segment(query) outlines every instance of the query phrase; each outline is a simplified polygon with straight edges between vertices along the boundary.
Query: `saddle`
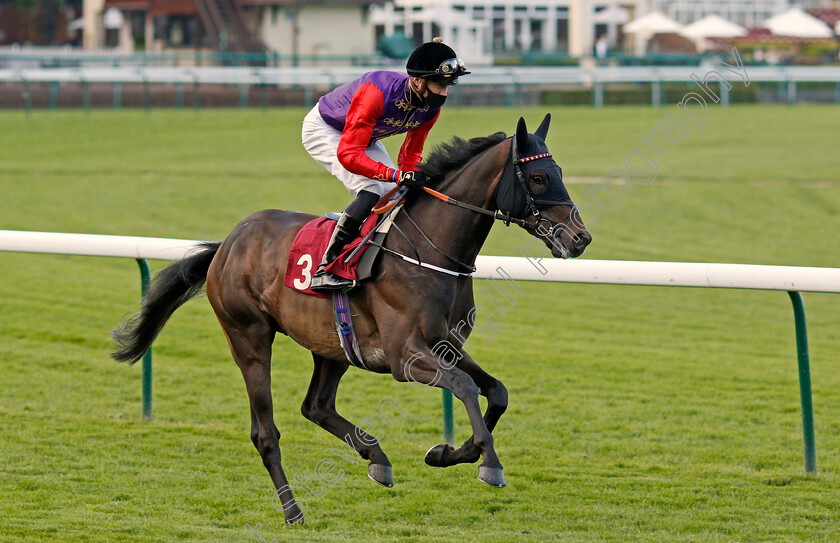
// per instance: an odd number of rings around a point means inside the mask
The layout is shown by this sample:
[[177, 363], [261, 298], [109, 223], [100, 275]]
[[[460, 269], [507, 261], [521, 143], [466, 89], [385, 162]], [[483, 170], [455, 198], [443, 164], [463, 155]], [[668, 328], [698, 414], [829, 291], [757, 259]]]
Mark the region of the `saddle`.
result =
[[[321, 298], [332, 298], [330, 293], [312, 291], [310, 287], [312, 277], [327, 248], [328, 243], [340, 214], [329, 213], [325, 216], [315, 219], [303, 226], [294, 239], [289, 255], [284, 283], [288, 287], [296, 291]], [[373, 267], [381, 251], [381, 246], [401, 208], [399, 205], [394, 211], [386, 216], [372, 213], [363, 224], [358, 237], [346, 245], [339, 257], [326, 267], [326, 271], [343, 278], [361, 281], [368, 279], [373, 275]], [[375, 231], [369, 243], [362, 247], [349, 263], [345, 261], [371, 231]]]

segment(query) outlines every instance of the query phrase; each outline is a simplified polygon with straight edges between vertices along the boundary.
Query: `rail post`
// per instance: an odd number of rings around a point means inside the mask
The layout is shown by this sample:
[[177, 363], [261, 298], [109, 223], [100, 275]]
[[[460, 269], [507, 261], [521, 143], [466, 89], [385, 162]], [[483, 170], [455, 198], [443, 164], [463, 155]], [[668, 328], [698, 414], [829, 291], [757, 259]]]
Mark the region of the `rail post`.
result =
[[442, 391], [443, 419], [443, 434], [444, 442], [451, 445], [454, 445], [454, 431], [453, 408], [453, 395], [451, 391], [444, 389]]
[[245, 109], [248, 107], [249, 89], [249, 84], [239, 84], [240, 104], [240, 108]]
[[91, 101], [89, 85], [88, 81], [83, 78], [80, 81], [82, 91], [82, 95], [83, 105], [85, 113], [85, 118], [90, 117], [91, 107]]
[[[143, 356], [142, 361], [142, 417], [144, 421], [152, 421], [152, 348], [151, 346]], [[136, 260], [139, 266], [141, 275], [141, 296], [145, 297], [149, 287], [150, 281], [150, 273], [148, 264], [145, 259], [138, 258]]]
[[57, 81], [50, 82], [49, 99], [49, 105], [50, 109], [56, 109], [57, 107], [58, 100], [59, 82]]
[[662, 81], [659, 77], [652, 82], [651, 90], [652, 96], [651, 95], [652, 106], [656, 107], [660, 107], [662, 104]]
[[797, 84], [795, 79], [789, 79], [787, 82], [787, 100], [790, 105], [795, 105], [797, 101]]
[[260, 77], [260, 82], [259, 86], [260, 90], [260, 95], [261, 107], [263, 111], [267, 110], [268, 101], [267, 98], [267, 84], [265, 76], [261, 74]]
[[603, 107], [604, 103], [604, 83], [595, 79], [594, 84], [594, 107], [599, 108]]
[[176, 109], [181, 109], [183, 106], [184, 91], [182, 82], [179, 81], [174, 83], [175, 91], [175, 105]]
[[304, 86], [304, 106], [308, 108], [312, 107], [314, 100], [314, 86], [310, 84]]
[[31, 117], [32, 103], [30, 88], [30, 83], [28, 79], [22, 78], [23, 84], [23, 93], [25, 112], [26, 117], [29, 118]]
[[144, 72], [143, 79], [143, 83], [144, 105], [145, 113], [148, 114], [150, 113], [151, 105], [151, 100], [150, 83], [147, 75]]
[[801, 293], [797, 291], [788, 291], [794, 310], [800, 388], [803, 428], [803, 433], [805, 456], [805, 468], [807, 473], [817, 473], [815, 441], [814, 421], [807, 333], [805, 311]]
[[193, 108], [196, 115], [200, 109], [200, 102], [199, 83], [198, 74], [193, 73]]

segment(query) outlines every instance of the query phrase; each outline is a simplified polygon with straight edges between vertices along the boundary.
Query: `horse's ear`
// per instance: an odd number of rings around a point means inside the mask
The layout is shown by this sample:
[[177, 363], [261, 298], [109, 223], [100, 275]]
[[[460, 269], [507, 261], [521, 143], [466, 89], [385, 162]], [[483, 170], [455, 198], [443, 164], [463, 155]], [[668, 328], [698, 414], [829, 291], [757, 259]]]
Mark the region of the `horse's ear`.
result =
[[520, 117], [517, 125], [516, 134], [516, 141], [517, 149], [521, 152], [527, 149], [528, 137], [528, 133], [525, 121], [523, 117]]
[[545, 117], [536, 131], [535, 135], [539, 137], [544, 141], [546, 140], [548, 130], [551, 119], [550, 113], [547, 113]]

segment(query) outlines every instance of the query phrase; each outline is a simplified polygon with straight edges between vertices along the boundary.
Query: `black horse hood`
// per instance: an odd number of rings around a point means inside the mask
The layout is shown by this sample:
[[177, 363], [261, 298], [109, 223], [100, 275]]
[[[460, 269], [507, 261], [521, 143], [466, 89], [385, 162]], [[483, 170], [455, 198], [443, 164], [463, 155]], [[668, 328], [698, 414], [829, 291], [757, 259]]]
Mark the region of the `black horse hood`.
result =
[[[563, 183], [562, 170], [553, 159], [545, 143], [545, 139], [550, 121], [550, 114], [545, 117], [535, 134], [528, 134], [524, 119], [520, 118], [515, 136], [511, 138], [511, 148], [512, 160], [508, 161], [502, 175], [496, 197], [497, 208], [503, 213], [516, 218], [523, 218], [529, 213], [528, 196], [529, 191], [535, 200], [537, 209], [542, 210], [552, 206], [551, 202], [569, 201], [570, 197]], [[546, 189], [539, 192], [531, 188], [527, 188], [532, 171], [542, 170], [547, 175], [548, 183]], [[522, 180], [517, 179], [516, 169], [517, 164], [522, 173]], [[522, 186], [523, 181], [527, 186]]]

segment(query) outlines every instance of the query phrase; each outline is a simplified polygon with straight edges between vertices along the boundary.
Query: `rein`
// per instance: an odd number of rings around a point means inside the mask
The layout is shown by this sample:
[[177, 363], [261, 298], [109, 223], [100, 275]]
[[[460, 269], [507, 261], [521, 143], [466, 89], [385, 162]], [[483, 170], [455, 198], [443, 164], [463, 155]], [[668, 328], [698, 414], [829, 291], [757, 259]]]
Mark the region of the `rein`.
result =
[[423, 187], [424, 191], [434, 197], [448, 204], [475, 212], [493, 217], [494, 219], [504, 221], [506, 225], [513, 223], [523, 227], [526, 225], [526, 220], [510, 216], [510, 211], [506, 214], [502, 213], [498, 210], [494, 212], [486, 209], [459, 201], [444, 194], [428, 187]]
[[[561, 224], [559, 223], [546, 229], [541, 223], [550, 221], [542, 217], [537, 205], [566, 206], [577, 207], [572, 201], [558, 201], [534, 199], [519, 165], [539, 159], [551, 157], [551, 153], [543, 153], [518, 159], [514, 144], [512, 152], [515, 176], [526, 198], [531, 215], [537, 217], [537, 221], [534, 227], [541, 235], [550, 235], [560, 226], [565, 226], [568, 222], [569, 218]], [[444, 194], [428, 187], [423, 187], [424, 191], [434, 197], [448, 204], [492, 217], [496, 220], [501, 220], [508, 226], [513, 223], [521, 227], [527, 227], [527, 220], [511, 216], [510, 209], [506, 214], [499, 211], [492, 211], [459, 201]], [[540, 230], [546, 232], [544, 234]]]
[[[408, 213], [407, 209], [403, 209], [403, 213], [435, 251], [469, 271], [465, 273], [451, 270], [421, 261], [418, 250], [407, 235], [396, 223], [392, 223], [392, 227], [400, 233], [410, 246], [416, 257], [412, 258], [373, 241], [373, 236], [378, 229], [374, 228], [344, 261], [349, 263], [366, 244], [375, 246], [386, 253], [390, 254], [415, 265], [456, 277], [469, 277], [475, 272], [476, 268], [459, 261], [444, 251], [434, 243]], [[407, 188], [398, 185], [382, 197], [373, 209], [374, 214], [389, 216], [395, 207], [402, 204], [408, 192]]]

